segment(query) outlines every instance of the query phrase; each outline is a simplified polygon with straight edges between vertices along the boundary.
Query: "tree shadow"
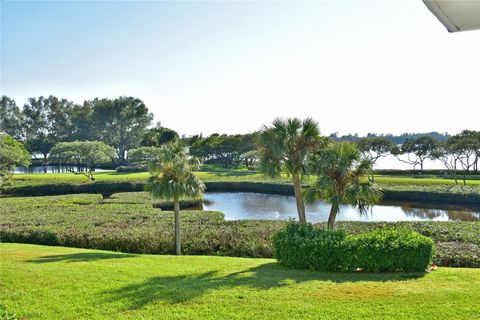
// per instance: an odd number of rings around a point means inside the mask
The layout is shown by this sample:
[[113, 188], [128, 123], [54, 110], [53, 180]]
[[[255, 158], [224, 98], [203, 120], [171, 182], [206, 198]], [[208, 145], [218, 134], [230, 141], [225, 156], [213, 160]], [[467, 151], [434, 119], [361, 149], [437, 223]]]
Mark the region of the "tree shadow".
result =
[[412, 273], [408, 274], [390, 273], [379, 274], [357, 273], [331, 273], [293, 270], [282, 266], [277, 263], [267, 263], [262, 265], [242, 271], [224, 275], [218, 270], [195, 274], [189, 274], [170, 276], [153, 277], [139, 283], [127, 285], [116, 290], [104, 292], [109, 302], [122, 301], [131, 309], [139, 309], [155, 301], [162, 301], [172, 304], [187, 302], [214, 290], [226, 288], [252, 288], [258, 290], [266, 290], [277, 287], [282, 287], [305, 282], [317, 280], [337, 283], [358, 282], [362, 281], [369, 282], [379, 282], [402, 281], [424, 277], [424, 273]]
[[57, 255], [43, 256], [36, 259], [28, 260], [26, 262], [37, 263], [64, 262], [82, 262], [102, 260], [111, 259], [120, 259], [134, 257], [137, 255], [131, 254], [125, 254], [103, 253], [77, 253], [75, 254], [67, 254]]

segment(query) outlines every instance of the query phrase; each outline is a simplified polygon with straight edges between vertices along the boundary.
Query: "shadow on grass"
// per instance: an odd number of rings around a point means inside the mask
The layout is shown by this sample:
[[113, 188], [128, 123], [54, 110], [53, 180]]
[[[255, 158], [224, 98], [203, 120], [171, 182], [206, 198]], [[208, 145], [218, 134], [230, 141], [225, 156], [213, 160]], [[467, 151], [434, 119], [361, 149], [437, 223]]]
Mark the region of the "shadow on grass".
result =
[[120, 259], [134, 257], [137, 255], [129, 254], [125, 254], [103, 253], [77, 253], [75, 254], [53, 255], [49, 256], [45, 256], [35, 259], [31, 260], [27, 260], [27, 262], [36, 263], [41, 263], [62, 262], [82, 262], [102, 260], [111, 259]]
[[330, 273], [294, 270], [282, 266], [277, 263], [268, 263], [250, 269], [225, 275], [221, 274], [219, 270], [206, 272], [198, 274], [190, 274], [171, 276], [153, 277], [136, 284], [130, 284], [115, 290], [104, 292], [109, 302], [122, 301], [132, 309], [139, 309], [155, 301], [162, 301], [172, 304], [187, 302], [214, 290], [221, 289], [237, 288], [241, 287], [259, 290], [266, 290], [277, 287], [282, 287], [305, 282], [317, 280], [336, 283], [357, 282], [361, 281], [370, 282], [402, 281], [424, 277], [424, 273], [401, 274], [390, 273], [386, 274], [342, 273]]

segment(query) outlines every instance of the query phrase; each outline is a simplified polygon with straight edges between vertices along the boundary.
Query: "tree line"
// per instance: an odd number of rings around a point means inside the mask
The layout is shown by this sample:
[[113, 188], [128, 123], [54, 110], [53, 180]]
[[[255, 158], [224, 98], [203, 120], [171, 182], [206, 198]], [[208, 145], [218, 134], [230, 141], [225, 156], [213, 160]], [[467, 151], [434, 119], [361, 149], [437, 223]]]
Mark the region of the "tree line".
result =
[[148, 128], [152, 125], [153, 116], [142, 100], [132, 97], [119, 97], [115, 99], [99, 98], [84, 101], [83, 104], [76, 104], [70, 101], [53, 96], [29, 98], [21, 109], [14, 100], [6, 96], [2, 96], [0, 103], [0, 131], [11, 136], [16, 140], [24, 142], [27, 149], [34, 157], [43, 156], [43, 162], [46, 167], [49, 153], [54, 146], [61, 142], [86, 141], [100, 141], [114, 148], [115, 152], [114, 162], [118, 165], [125, 164], [128, 150], [141, 146], [156, 146], [178, 138], [178, 133], [159, 124], [152, 128]]
[[[163, 127], [158, 123], [152, 127], [153, 116], [141, 99], [130, 97], [119, 97], [115, 99], [97, 98], [78, 104], [53, 96], [32, 98], [21, 108], [9, 97], [3, 96], [0, 101], [0, 131], [24, 143], [27, 150], [36, 158], [41, 158], [45, 168], [49, 161], [66, 164], [92, 163], [77, 155], [57, 156], [60, 148], [52, 149], [61, 142], [88, 141], [100, 141], [112, 148], [100, 158], [106, 162], [118, 166], [135, 163], [146, 163], [150, 147], [157, 147], [172, 141], [180, 139], [189, 150], [190, 154], [200, 159], [202, 163], [219, 165], [228, 168], [237, 168], [241, 166], [250, 169], [258, 169], [259, 157], [258, 146], [261, 130], [247, 134], [228, 135], [215, 133], [205, 137], [198, 135], [181, 138], [178, 133], [171, 129]], [[392, 154], [400, 161], [412, 165], [413, 169], [423, 173], [426, 159], [437, 160], [443, 163], [446, 169], [455, 176], [459, 170], [463, 173], [478, 172], [480, 159], [480, 131], [465, 130], [456, 135], [442, 134], [435, 132], [425, 134], [413, 133], [396, 136], [389, 134], [383, 135], [369, 134], [365, 137], [350, 135], [339, 137], [335, 133], [327, 138], [334, 141], [354, 141], [363, 155], [375, 164], [378, 159]]]

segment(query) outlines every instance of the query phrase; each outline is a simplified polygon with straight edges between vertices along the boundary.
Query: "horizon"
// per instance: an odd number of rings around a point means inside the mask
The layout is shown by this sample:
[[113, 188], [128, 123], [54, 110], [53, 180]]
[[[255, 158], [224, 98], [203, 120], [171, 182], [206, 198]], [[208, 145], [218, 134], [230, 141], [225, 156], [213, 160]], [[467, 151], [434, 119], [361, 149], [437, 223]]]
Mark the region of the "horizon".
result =
[[[373, 1], [327, 1], [292, 3], [211, 2], [189, 3], [163, 2], [27, 2], [1, 1], [1, 93], [15, 100], [20, 107], [31, 97], [54, 95], [78, 103], [97, 97], [115, 98], [122, 95], [140, 98], [155, 115], [154, 121], [188, 136], [199, 134], [243, 134], [256, 131], [264, 124], [269, 124], [276, 117], [311, 117], [318, 121], [323, 135], [335, 133], [364, 136], [369, 132], [388, 134], [443, 132], [455, 134], [465, 129], [478, 130], [478, 119], [474, 116], [479, 110], [478, 84], [480, 44], [478, 31], [449, 34], [420, 0], [397, 2]], [[451, 116], [470, 114], [459, 121]]]

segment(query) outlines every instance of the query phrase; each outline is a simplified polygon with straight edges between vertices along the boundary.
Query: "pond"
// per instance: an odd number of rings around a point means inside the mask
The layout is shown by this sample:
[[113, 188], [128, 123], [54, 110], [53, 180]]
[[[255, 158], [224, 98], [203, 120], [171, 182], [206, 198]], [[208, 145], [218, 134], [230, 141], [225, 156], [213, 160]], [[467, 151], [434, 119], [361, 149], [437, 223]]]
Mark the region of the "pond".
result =
[[[291, 218], [298, 218], [294, 196], [292, 196], [237, 192], [233, 193], [218, 192], [220, 193], [205, 193], [205, 199], [204, 210], [223, 211], [227, 220], [251, 219], [256, 220], [287, 220]], [[387, 202], [372, 207], [366, 214], [361, 214], [351, 206], [342, 206], [337, 217], [337, 221], [345, 220], [352, 221], [417, 221], [421, 220], [440, 221], [458, 220], [465, 221], [480, 221], [480, 208], [453, 205], [433, 205], [417, 203], [391, 203]], [[328, 204], [320, 201], [313, 204], [306, 204], [307, 222], [319, 222], [327, 220], [330, 208]]]

